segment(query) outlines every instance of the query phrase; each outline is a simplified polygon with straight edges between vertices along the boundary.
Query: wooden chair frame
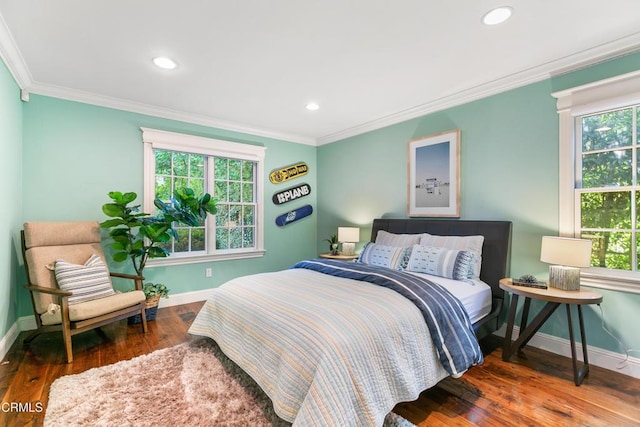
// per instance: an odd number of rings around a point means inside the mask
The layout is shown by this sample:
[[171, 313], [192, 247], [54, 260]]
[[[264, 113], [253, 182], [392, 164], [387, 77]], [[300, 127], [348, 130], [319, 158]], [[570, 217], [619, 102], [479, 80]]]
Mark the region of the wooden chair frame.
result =
[[[72, 322], [69, 317], [69, 306], [68, 297], [72, 295], [72, 292], [51, 288], [33, 285], [30, 278], [26, 259], [26, 246], [24, 230], [21, 230], [21, 239], [22, 252], [28, 283], [24, 287], [30, 291], [32, 305], [35, 316], [37, 328], [24, 339], [23, 343], [27, 345], [42, 333], [62, 331], [67, 363], [72, 363], [73, 359], [72, 344], [71, 336], [93, 329], [99, 328], [107, 324], [139, 314], [141, 315], [143, 333], [147, 333], [147, 322], [145, 312], [146, 305], [144, 301], [132, 306], [91, 318]], [[61, 313], [62, 323], [53, 325], [43, 325], [37, 310], [34, 296], [34, 292], [46, 293], [58, 297]], [[135, 290], [142, 290], [142, 282], [145, 277], [134, 275], [110, 272], [110, 276], [134, 280]]]

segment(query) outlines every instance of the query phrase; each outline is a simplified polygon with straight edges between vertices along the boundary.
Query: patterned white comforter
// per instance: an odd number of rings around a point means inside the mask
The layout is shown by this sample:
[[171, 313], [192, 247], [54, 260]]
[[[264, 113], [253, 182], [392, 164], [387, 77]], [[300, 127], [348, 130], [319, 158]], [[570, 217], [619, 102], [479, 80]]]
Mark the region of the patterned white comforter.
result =
[[422, 313], [412, 302], [390, 289], [350, 279], [336, 277], [305, 269], [292, 269], [278, 272], [257, 274], [234, 279], [214, 290], [212, 296], [205, 304], [189, 330], [191, 334], [210, 337], [216, 341], [222, 350], [255, 380], [272, 400], [277, 415], [297, 426], [381, 426], [386, 415], [398, 402], [415, 400], [421, 391], [431, 387], [448, 375], [440, 363]]

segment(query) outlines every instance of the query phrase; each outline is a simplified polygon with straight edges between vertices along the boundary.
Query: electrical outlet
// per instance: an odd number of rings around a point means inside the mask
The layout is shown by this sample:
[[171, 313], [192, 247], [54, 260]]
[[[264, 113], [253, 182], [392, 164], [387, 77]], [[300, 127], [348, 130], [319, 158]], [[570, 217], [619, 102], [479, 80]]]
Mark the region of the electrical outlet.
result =
[[212, 268], [206, 268], [205, 271], [205, 277], [209, 278], [212, 277]]

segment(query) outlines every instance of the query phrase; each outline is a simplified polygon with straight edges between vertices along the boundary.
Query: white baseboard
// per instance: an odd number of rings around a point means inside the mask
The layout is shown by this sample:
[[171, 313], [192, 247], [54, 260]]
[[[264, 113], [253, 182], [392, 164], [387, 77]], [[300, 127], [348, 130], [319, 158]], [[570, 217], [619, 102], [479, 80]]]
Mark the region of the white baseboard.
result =
[[26, 316], [18, 318], [17, 323], [19, 331], [25, 331], [34, 330], [37, 328], [37, 324], [34, 315], [28, 315], [30, 316]]
[[[640, 358], [628, 357], [625, 361], [625, 355], [591, 346], [589, 346], [588, 351], [590, 364], [640, 379]], [[570, 358], [571, 354], [570, 344], [568, 340], [542, 333], [538, 333], [533, 336], [528, 345]], [[34, 316], [26, 316], [18, 319], [0, 341], [0, 361], [4, 358], [21, 331], [34, 330], [36, 325]], [[168, 298], [160, 300], [159, 308], [167, 307], [201, 301], [205, 301], [210, 295], [213, 290], [206, 290], [189, 292], [172, 295]], [[506, 327], [507, 326], [503, 325], [495, 334], [504, 338]], [[582, 362], [582, 344], [577, 343], [576, 348], [579, 358]], [[519, 328], [514, 326], [514, 337], [518, 336]]]
[[179, 294], [171, 295], [167, 298], [160, 298], [159, 308], [168, 307], [178, 305], [186, 304], [194, 302], [204, 301], [208, 299], [214, 289], [206, 289], [206, 290], [187, 292]]
[[4, 360], [6, 355], [15, 341], [20, 331], [19, 327], [16, 321], [2, 339], [0, 339], [0, 361]]
[[[23, 331], [35, 330], [37, 326], [34, 315], [19, 317], [9, 330], [5, 336], [0, 339], [0, 360], [3, 360], [6, 355], [17, 338], [19, 333]], [[212, 289], [207, 289], [207, 290], [188, 292], [172, 295], [168, 298], [160, 300], [159, 308], [185, 304], [195, 302], [204, 301], [210, 296]]]
[[[628, 358], [623, 354], [618, 353], [588, 345], [588, 353], [590, 365], [597, 366], [636, 378], [640, 379], [640, 359], [629, 356]], [[538, 332], [529, 341], [528, 345], [566, 357], [571, 358], [571, 346], [569, 340]], [[576, 345], [576, 350], [579, 360], [582, 361], [582, 344], [577, 342]], [[504, 338], [506, 330], [506, 325], [503, 325], [495, 334]], [[519, 327], [514, 326], [513, 335], [514, 341], [519, 335]]]

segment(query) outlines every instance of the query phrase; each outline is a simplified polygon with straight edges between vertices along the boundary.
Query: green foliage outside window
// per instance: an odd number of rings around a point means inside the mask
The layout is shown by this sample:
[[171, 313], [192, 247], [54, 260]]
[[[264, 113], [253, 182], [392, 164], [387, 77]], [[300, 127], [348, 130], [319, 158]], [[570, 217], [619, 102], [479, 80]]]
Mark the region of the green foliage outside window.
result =
[[[197, 194], [207, 191], [207, 176], [213, 175], [213, 195], [217, 202], [217, 211], [215, 223], [215, 233], [216, 249], [238, 249], [255, 247], [256, 207], [254, 178], [256, 162], [218, 157], [213, 158], [213, 171], [207, 171], [206, 165], [208, 160], [206, 156], [163, 150], [155, 150], [156, 175], [155, 188], [156, 197], [164, 200], [169, 198], [174, 188], [185, 186], [192, 187]], [[179, 253], [206, 251], [206, 227], [176, 227], [179, 239], [165, 242], [163, 247], [170, 252]]]
[[640, 223], [637, 218], [640, 211], [640, 189], [638, 177], [639, 168], [637, 144], [639, 138], [632, 132], [638, 120], [638, 107], [633, 107], [585, 117], [581, 121], [581, 173], [579, 178], [581, 183], [580, 200], [581, 237], [591, 239], [593, 243], [591, 266], [624, 270], [637, 270], [637, 258]]
[[255, 246], [255, 208], [255, 190], [254, 177], [255, 163], [249, 161], [220, 158], [216, 158], [214, 162], [215, 169], [214, 174], [214, 193], [219, 202], [218, 214], [216, 218], [216, 249], [235, 249], [250, 248]]

